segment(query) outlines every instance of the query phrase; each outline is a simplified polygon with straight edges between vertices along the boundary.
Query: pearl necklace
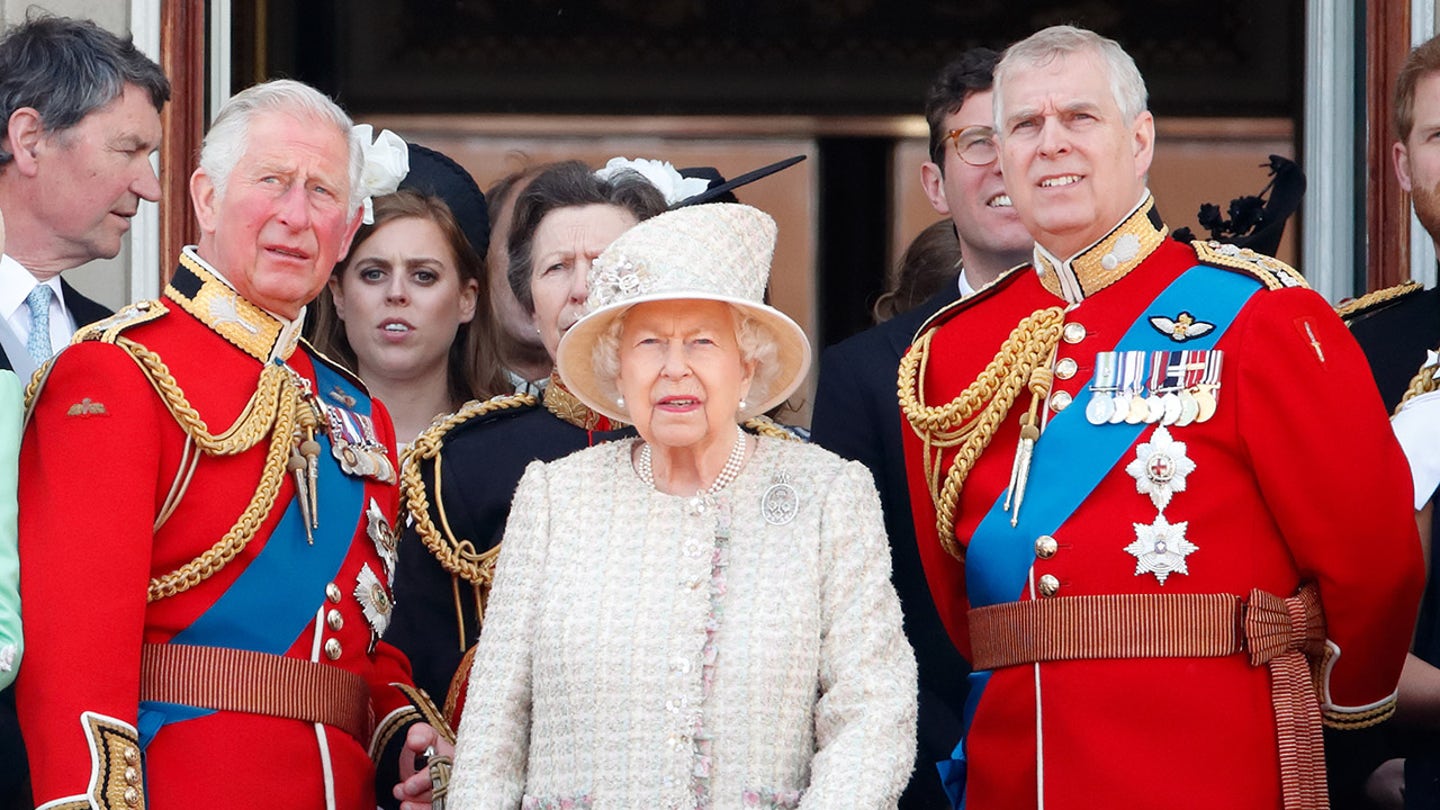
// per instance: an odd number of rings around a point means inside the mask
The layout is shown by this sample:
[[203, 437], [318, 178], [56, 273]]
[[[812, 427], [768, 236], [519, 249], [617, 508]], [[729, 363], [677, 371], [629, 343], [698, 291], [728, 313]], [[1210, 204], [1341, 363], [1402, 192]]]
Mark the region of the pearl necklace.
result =
[[[702, 497], [715, 495], [732, 483], [739, 473], [744, 461], [747, 444], [746, 434], [741, 427], [736, 425], [737, 438], [720, 473], [709, 488], [696, 494]], [[655, 487], [653, 470], [651, 445], [647, 443], [641, 446], [637, 467], [637, 473], [642, 482], [651, 488]]]

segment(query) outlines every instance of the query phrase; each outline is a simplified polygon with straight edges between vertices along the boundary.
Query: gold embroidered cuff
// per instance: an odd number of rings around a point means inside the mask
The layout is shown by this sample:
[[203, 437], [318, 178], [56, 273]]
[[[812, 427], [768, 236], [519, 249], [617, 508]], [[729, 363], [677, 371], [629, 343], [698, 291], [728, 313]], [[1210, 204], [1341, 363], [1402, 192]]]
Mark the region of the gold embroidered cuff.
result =
[[90, 795], [69, 797], [46, 804], [47, 810], [145, 810], [143, 763], [136, 729], [129, 724], [108, 716], [85, 711], [80, 718], [91, 753]]
[[1331, 708], [1322, 708], [1322, 720], [1325, 727], [1343, 730], [1356, 730], [1372, 727], [1388, 720], [1395, 713], [1397, 702], [1393, 696], [1379, 705], [1362, 711], [1344, 711]]
[[453, 744], [457, 738], [454, 731], [428, 694], [421, 688], [399, 683], [393, 685], [401, 691], [410, 701], [413, 707], [423, 721], [434, 727], [444, 739]]

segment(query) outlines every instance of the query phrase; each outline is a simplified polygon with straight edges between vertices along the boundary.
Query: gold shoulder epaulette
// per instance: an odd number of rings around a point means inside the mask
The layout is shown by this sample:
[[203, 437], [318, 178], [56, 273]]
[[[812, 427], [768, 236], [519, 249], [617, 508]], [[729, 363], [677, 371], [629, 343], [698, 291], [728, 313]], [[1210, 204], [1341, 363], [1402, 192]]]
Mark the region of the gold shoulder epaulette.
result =
[[121, 332], [136, 326], [153, 321], [167, 314], [169, 310], [162, 299], [140, 301], [127, 305], [108, 317], [83, 327], [74, 334], [71, 340], [71, 345], [85, 341], [98, 341], [113, 343]]
[[1300, 273], [1280, 260], [1253, 250], [1211, 240], [1205, 241], [1196, 240], [1191, 243], [1198, 261], [1213, 266], [1244, 272], [1260, 280], [1270, 290], [1293, 287], [1308, 288], [1308, 284]]
[[932, 314], [916, 331], [912, 338], [916, 338], [927, 331], [947, 321], [956, 314], [969, 308], [987, 299], [1026, 272], [1034, 272], [1031, 265], [1027, 263], [1011, 268], [973, 293], [953, 301]]
[[[70, 346], [86, 341], [98, 341], [115, 344], [122, 331], [163, 317], [169, 311], [163, 300], [141, 300], [125, 306], [110, 316], [83, 327], [72, 336]], [[28, 424], [33, 405], [56, 360], [52, 357], [35, 370], [25, 389], [25, 420]]]
[[1336, 313], [1348, 326], [1367, 315], [1422, 291], [1424, 286], [1418, 281], [1408, 281], [1403, 283], [1369, 292], [1359, 297], [1343, 301], [1335, 307]]
[[[488, 586], [494, 572], [495, 559], [499, 546], [482, 552], [477, 551], [473, 538], [458, 538], [448, 523], [443, 502], [441, 466], [438, 462], [446, 435], [458, 427], [496, 413], [538, 406], [537, 397], [517, 394], [484, 400], [472, 400], [453, 413], [439, 418], [416, 438], [402, 458], [401, 486], [405, 504], [421, 541], [446, 571], [476, 586]], [[434, 500], [439, 520], [439, 526], [431, 516], [430, 501], [421, 473], [421, 463], [434, 460], [433, 482]]]
[[790, 441], [803, 441], [800, 437], [788, 430], [782, 425], [765, 415], [758, 415], [743, 422], [742, 427], [756, 435]]

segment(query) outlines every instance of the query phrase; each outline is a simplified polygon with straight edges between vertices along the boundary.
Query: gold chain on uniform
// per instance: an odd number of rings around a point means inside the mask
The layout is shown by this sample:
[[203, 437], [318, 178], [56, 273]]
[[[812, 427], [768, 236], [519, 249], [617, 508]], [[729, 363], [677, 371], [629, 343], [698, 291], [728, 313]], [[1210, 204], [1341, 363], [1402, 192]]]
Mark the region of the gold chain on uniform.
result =
[[[445, 570], [476, 585], [487, 584], [493, 573], [493, 559], [486, 559], [486, 553], [476, 552], [471, 539], [454, 538], [453, 545], [446, 541], [430, 516], [429, 500], [420, 471], [421, 461], [438, 460], [445, 435], [454, 427], [468, 420], [501, 410], [534, 406], [538, 402], [533, 395], [517, 395], [481, 401], [472, 400], [453, 413], [438, 420], [418, 436], [406, 452], [402, 460], [401, 487], [418, 536]], [[437, 462], [436, 472], [438, 492], [439, 466]], [[447, 523], [441, 505], [441, 521]]]
[[[936, 526], [941, 546], [955, 558], [964, 561], [964, 552], [955, 537], [955, 515], [959, 494], [967, 476], [1021, 392], [1029, 387], [1036, 372], [1044, 372], [1059, 339], [1064, 318], [1064, 308], [1051, 307], [1026, 316], [1011, 332], [993, 359], [974, 381], [950, 401], [934, 407], [925, 403], [924, 381], [934, 329], [922, 335], [901, 360], [898, 378], [898, 394], [901, 412], [923, 444], [923, 462], [928, 489], [936, 512]], [[942, 451], [959, 446], [957, 452], [941, 484]]]
[[210, 548], [175, 571], [150, 580], [146, 602], [152, 602], [184, 592], [208, 579], [235, 558], [251, 542], [276, 502], [298, 431], [313, 430], [320, 421], [292, 370], [275, 363], [264, 365], [256, 391], [234, 423], [220, 434], [214, 434], [192, 405], [160, 356], [139, 343], [122, 337], [115, 341], [136, 360], [183, 431], [207, 455], [236, 455], [255, 447], [267, 434], [271, 437], [260, 479], [254, 495], [231, 529]]
[[[459, 588], [459, 579], [468, 582], [474, 591], [477, 623], [483, 623], [485, 602], [494, 574], [500, 547], [500, 543], [482, 552], [476, 550], [473, 539], [457, 537], [449, 525], [441, 493], [442, 479], [440, 455], [445, 437], [451, 429], [469, 420], [502, 410], [535, 406], [538, 400], [532, 394], [497, 397], [485, 401], [471, 400], [453, 413], [437, 419], [419, 435], [401, 457], [400, 485], [405, 508], [409, 513], [419, 539], [445, 571], [451, 574], [458, 633], [457, 646], [463, 652], [471, 642], [464, 632], [465, 622]], [[436, 505], [443, 531], [436, 525], [430, 514], [430, 503], [421, 474], [420, 466], [423, 461], [433, 461]], [[451, 696], [447, 694], [446, 713], [450, 714]]]
[[1392, 416], [1399, 413], [1406, 403], [1414, 397], [1431, 392], [1440, 387], [1440, 380], [1435, 379], [1440, 370], [1435, 366], [1422, 365], [1411, 379], [1403, 396], [1392, 412]]

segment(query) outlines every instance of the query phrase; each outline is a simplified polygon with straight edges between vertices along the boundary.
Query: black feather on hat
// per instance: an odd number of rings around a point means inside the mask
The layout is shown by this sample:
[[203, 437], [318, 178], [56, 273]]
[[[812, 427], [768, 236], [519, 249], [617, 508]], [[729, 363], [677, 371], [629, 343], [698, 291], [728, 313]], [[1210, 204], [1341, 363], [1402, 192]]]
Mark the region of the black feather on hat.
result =
[[679, 173], [686, 178], [701, 178], [710, 181], [710, 186], [704, 191], [671, 205], [669, 210], [713, 202], [722, 202], [737, 203], [738, 200], [733, 193], [733, 189], [743, 186], [789, 167], [804, 160], [806, 155], [797, 155], [743, 174], [727, 181], [714, 167], [695, 167], [679, 169]]
[[[1306, 189], [1307, 180], [1303, 171], [1293, 160], [1271, 154], [1267, 165], [1272, 179], [1258, 195], [1239, 197], [1231, 201], [1228, 210], [1229, 219], [1224, 219], [1218, 206], [1210, 203], [1202, 204], [1197, 217], [1199, 224], [1210, 232], [1210, 239], [1254, 250], [1258, 253], [1273, 256], [1278, 249], [1287, 219], [1297, 210]], [[1187, 244], [1196, 238], [1188, 227], [1174, 231], [1174, 238]]]
[[440, 199], [447, 204], [464, 234], [479, 256], [484, 257], [488, 249], [490, 231], [486, 201], [482, 192], [471, 175], [451, 158], [435, 150], [413, 143], [408, 143], [410, 171], [400, 184], [399, 189], [411, 189]]

